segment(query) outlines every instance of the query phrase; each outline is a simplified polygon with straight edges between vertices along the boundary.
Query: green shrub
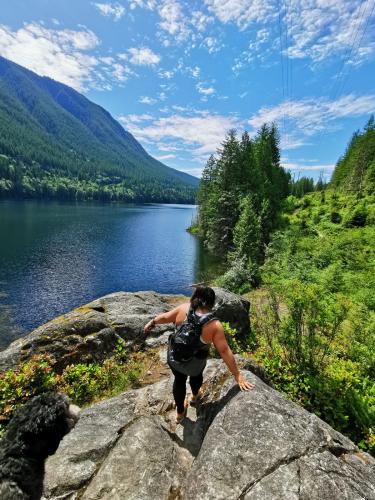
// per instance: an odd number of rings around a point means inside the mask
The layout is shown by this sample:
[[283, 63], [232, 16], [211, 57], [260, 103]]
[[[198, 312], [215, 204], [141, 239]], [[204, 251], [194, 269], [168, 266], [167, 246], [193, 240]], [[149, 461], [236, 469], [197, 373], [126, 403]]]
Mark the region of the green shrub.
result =
[[251, 263], [247, 265], [245, 259], [236, 259], [231, 263], [231, 267], [227, 270], [225, 274], [215, 280], [217, 285], [233, 292], [242, 294], [248, 292], [252, 287], [259, 283], [259, 269], [257, 265]]
[[225, 336], [229, 346], [234, 354], [240, 354], [243, 352], [243, 348], [241, 348], [240, 344], [236, 337], [237, 335], [237, 330], [230, 327], [230, 324], [226, 322], [222, 322], [222, 323], [224, 330]]
[[337, 224], [341, 223], [342, 218], [339, 212], [332, 210], [330, 215], [330, 219], [332, 223]]
[[20, 365], [16, 370], [10, 370], [0, 375], [0, 434], [3, 430], [16, 409], [30, 398], [37, 395], [50, 390], [66, 393], [73, 403], [83, 406], [95, 401], [118, 394], [137, 384], [145, 368], [147, 357], [153, 359], [153, 353], [136, 353], [130, 354], [126, 351], [124, 342], [120, 340], [117, 344], [112, 355], [102, 363], [82, 363], [67, 366], [60, 375], [54, 373], [50, 359], [46, 356], [35, 356], [29, 361]]
[[9, 370], [0, 374], [0, 422], [6, 423], [11, 417], [16, 409], [30, 398], [46, 391], [56, 389], [57, 379], [51, 367], [49, 357], [40, 355], [23, 364], [17, 370]]
[[345, 227], [363, 227], [367, 224], [368, 212], [367, 208], [365, 204], [361, 203], [356, 206], [351, 210], [349, 210], [345, 217], [344, 222]]

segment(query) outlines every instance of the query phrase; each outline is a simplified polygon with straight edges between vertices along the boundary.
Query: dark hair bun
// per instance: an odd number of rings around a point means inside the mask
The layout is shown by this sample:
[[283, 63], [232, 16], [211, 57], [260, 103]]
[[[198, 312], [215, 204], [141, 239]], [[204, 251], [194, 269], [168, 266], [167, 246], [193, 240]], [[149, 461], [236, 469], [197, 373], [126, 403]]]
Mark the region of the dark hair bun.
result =
[[194, 291], [190, 299], [191, 305], [194, 310], [200, 307], [207, 308], [211, 309], [215, 303], [215, 293], [213, 289], [209, 287], [198, 286]]

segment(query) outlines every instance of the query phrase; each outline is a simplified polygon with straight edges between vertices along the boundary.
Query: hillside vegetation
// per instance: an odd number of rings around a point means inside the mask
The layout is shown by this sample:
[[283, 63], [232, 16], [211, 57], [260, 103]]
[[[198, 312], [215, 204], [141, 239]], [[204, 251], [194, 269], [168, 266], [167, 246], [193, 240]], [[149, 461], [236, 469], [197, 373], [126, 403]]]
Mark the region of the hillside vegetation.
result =
[[[227, 271], [217, 278], [216, 282], [238, 292], [248, 292], [252, 305], [252, 333], [246, 344], [236, 348], [241, 351], [246, 351], [264, 365], [272, 377], [276, 387], [358, 443], [360, 447], [375, 453], [375, 225], [374, 180], [375, 140], [374, 122], [371, 118], [363, 131], [355, 134], [343, 157], [339, 160], [330, 185], [326, 188], [320, 182], [315, 191], [302, 196], [302, 192], [314, 189], [307, 181], [296, 186], [289, 180], [288, 190], [301, 196], [285, 195], [285, 189], [278, 191], [278, 177], [268, 177], [267, 192], [281, 193], [274, 202], [272, 216], [265, 217], [260, 206], [271, 207], [266, 196], [259, 206], [256, 184], [242, 191], [236, 215], [223, 233], [232, 235], [230, 243], [221, 254]], [[215, 180], [203, 179], [200, 189], [200, 214], [198, 230], [203, 237], [208, 248], [212, 248], [210, 228], [224, 219], [218, 210], [213, 210], [204, 194], [208, 181], [214, 190]], [[247, 174], [252, 178], [259, 178], [259, 161], [252, 164], [253, 174]], [[260, 193], [266, 192], [260, 183]]]
[[198, 179], [168, 167], [151, 157], [134, 138], [106, 111], [71, 88], [48, 78], [40, 76], [0, 56], [0, 197], [116, 200], [129, 201], [181, 202], [194, 202]]

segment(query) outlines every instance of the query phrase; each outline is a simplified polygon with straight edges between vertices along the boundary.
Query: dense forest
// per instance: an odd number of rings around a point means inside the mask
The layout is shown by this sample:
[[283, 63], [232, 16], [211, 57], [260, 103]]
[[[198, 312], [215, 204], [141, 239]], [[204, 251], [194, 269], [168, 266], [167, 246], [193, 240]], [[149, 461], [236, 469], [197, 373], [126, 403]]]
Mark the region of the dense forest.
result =
[[[276, 129], [265, 125], [251, 141], [245, 133], [239, 142], [231, 132], [216, 157], [208, 161], [199, 191], [199, 218], [195, 230], [204, 239], [206, 246], [221, 256], [224, 271], [215, 282], [238, 292], [247, 293], [251, 303], [252, 333], [245, 345], [231, 344], [237, 351], [253, 357], [265, 367], [277, 388], [351, 438], [362, 448], [375, 454], [375, 205], [374, 201], [375, 143], [375, 127], [372, 117], [363, 130], [354, 134], [343, 157], [339, 159], [330, 184], [326, 187], [321, 181], [315, 185], [306, 179], [298, 181], [298, 185], [280, 168]], [[232, 198], [233, 210], [226, 206], [227, 197]], [[233, 176], [228, 175], [230, 160]]]
[[147, 202], [194, 202], [198, 179], [168, 167], [151, 157], [134, 138], [106, 111], [69, 87], [48, 78], [40, 76], [0, 56], [0, 198], [55, 198], [65, 200], [113, 200]]

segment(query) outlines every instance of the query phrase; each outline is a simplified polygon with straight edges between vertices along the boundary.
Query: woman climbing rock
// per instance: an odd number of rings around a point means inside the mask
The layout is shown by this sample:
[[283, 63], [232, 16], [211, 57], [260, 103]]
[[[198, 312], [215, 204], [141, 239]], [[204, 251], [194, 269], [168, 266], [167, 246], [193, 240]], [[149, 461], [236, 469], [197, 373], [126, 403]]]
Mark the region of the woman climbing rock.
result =
[[215, 292], [211, 287], [197, 286], [194, 291], [189, 302], [184, 303], [170, 311], [157, 316], [146, 324], [143, 330], [147, 333], [158, 324], [175, 323], [175, 332], [169, 337], [168, 354], [168, 363], [174, 375], [173, 393], [177, 409], [177, 423], [181, 422], [185, 415], [187, 406], [185, 402], [186, 392], [186, 383], [188, 375], [192, 393], [190, 404], [194, 405], [200, 398], [200, 391], [203, 381], [203, 372], [206, 365], [210, 345], [212, 342], [237, 382], [241, 390], [248, 390], [255, 387], [243, 377], [238, 368], [233, 354], [226, 340], [222, 324], [214, 315], [212, 310], [215, 302]]

